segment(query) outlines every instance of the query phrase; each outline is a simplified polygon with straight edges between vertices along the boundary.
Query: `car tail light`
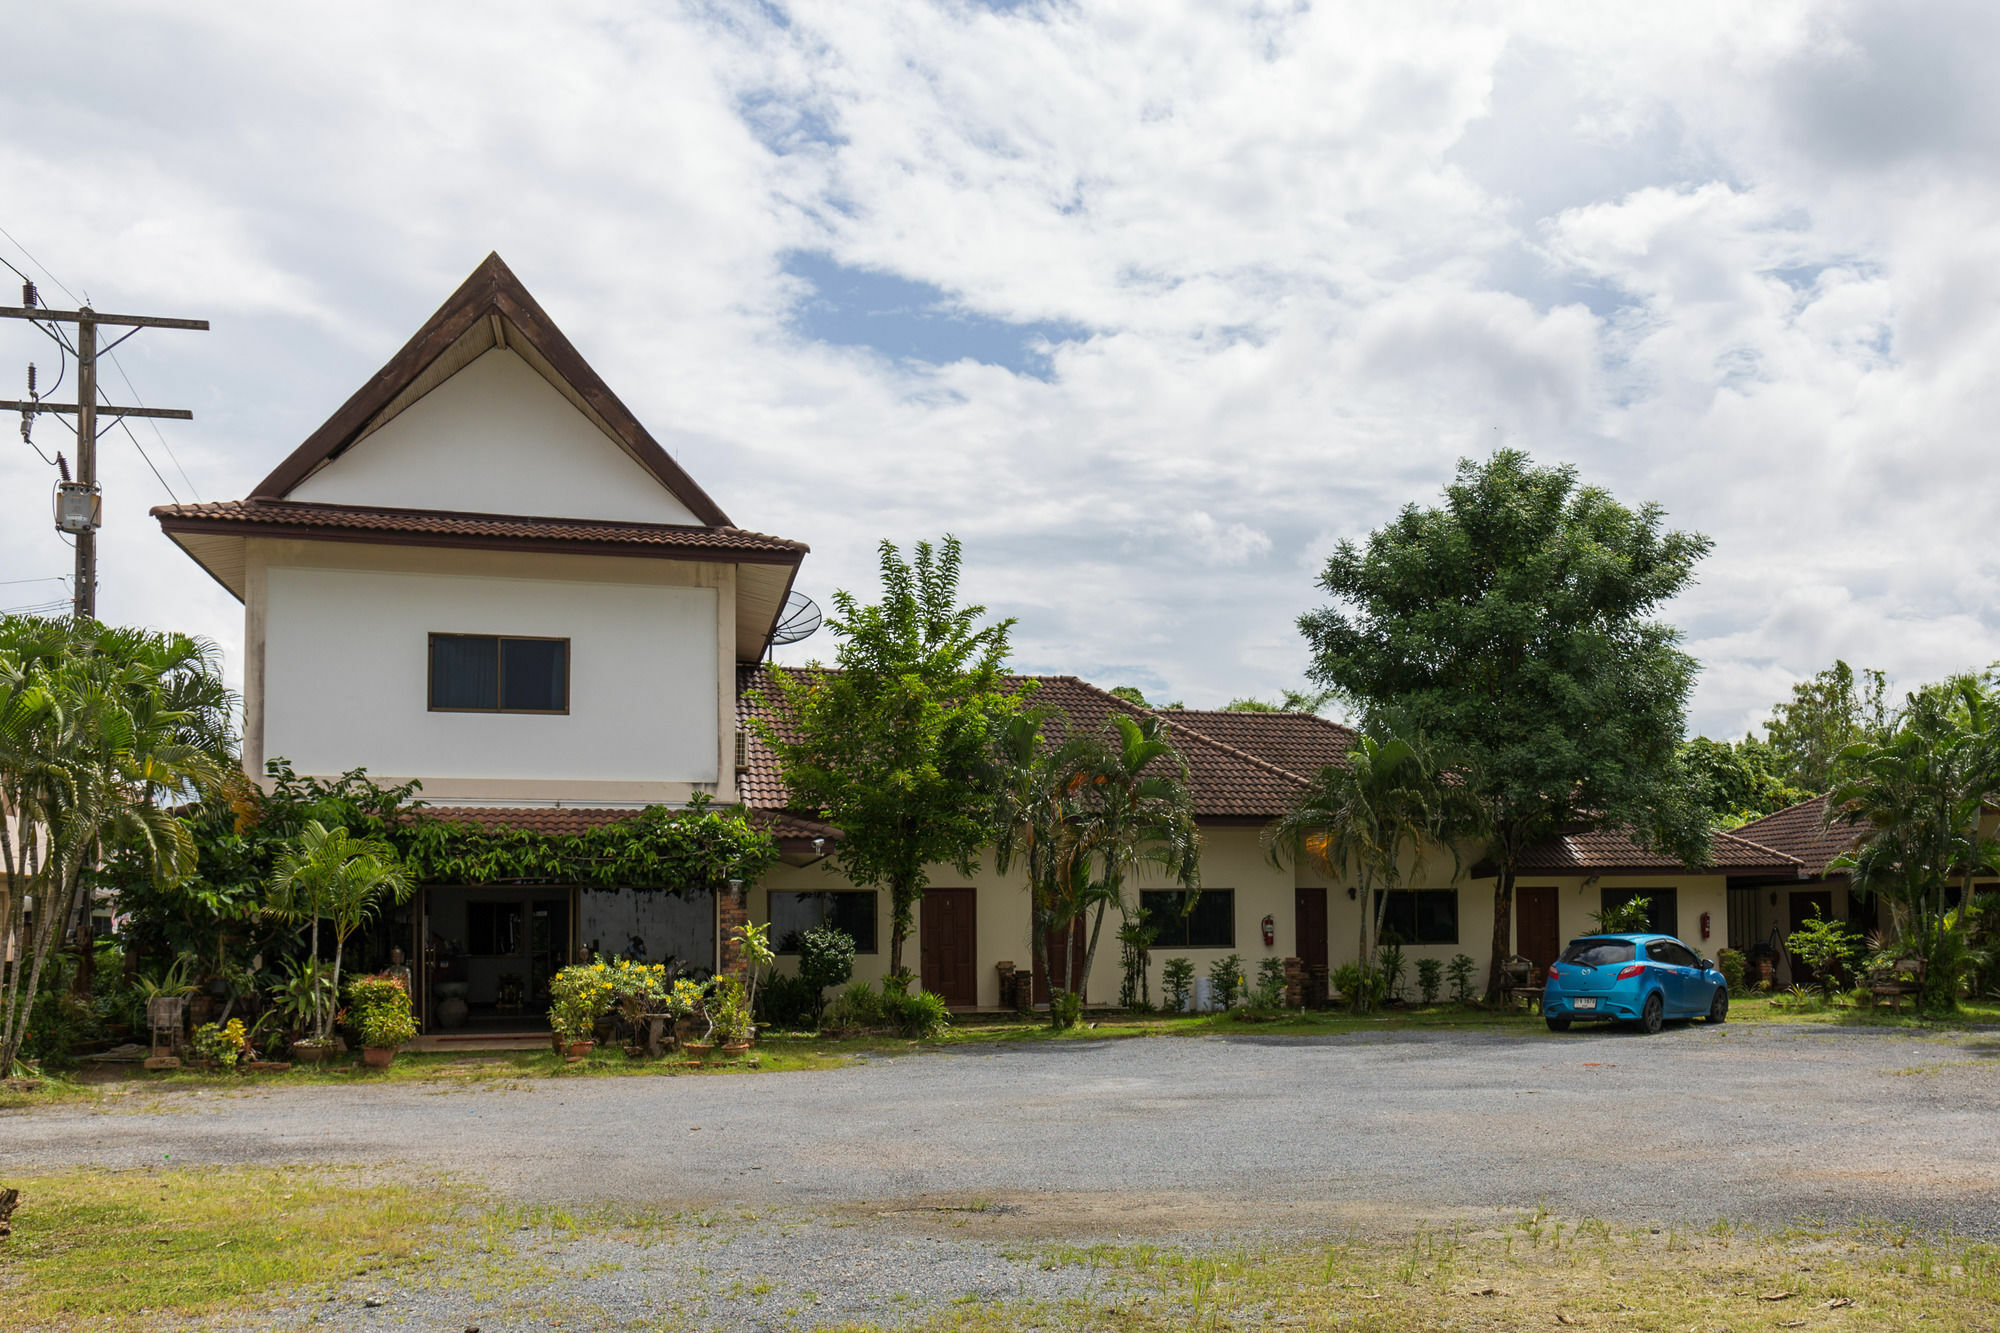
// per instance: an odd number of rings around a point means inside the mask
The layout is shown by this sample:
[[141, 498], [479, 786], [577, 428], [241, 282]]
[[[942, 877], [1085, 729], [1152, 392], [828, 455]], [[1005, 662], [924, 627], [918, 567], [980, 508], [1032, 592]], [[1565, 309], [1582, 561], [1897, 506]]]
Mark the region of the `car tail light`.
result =
[[1646, 965], [1642, 963], [1632, 963], [1622, 968], [1618, 975], [1619, 980], [1628, 979], [1643, 974], [1646, 970]]
[[1547, 976], [1549, 980], [1555, 980], [1559, 978], [1559, 970], [1557, 966], [1552, 963], [1547, 970]]

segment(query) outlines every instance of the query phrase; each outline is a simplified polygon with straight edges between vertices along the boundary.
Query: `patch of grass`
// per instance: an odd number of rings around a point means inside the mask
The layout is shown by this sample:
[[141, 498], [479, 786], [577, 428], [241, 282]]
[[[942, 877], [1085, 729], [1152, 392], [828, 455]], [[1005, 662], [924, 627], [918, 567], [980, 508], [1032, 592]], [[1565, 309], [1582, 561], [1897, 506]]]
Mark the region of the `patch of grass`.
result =
[[[1538, 1208], [1502, 1226], [1426, 1228], [1396, 1240], [1351, 1235], [1320, 1244], [1198, 1249], [1156, 1246], [1052, 1246], [1039, 1254], [1044, 1267], [1088, 1267], [1093, 1294], [1058, 1305], [984, 1304], [957, 1306], [925, 1327], [936, 1333], [992, 1333], [1032, 1326], [1119, 1333], [1196, 1329], [1218, 1333], [1289, 1327], [1370, 1333], [1435, 1328], [1490, 1330], [1554, 1327], [1629, 1330], [1796, 1328], [1811, 1330], [1989, 1329], [2000, 1302], [2000, 1247], [1943, 1237], [1917, 1239], [1860, 1228], [1753, 1235], [1736, 1226], [1612, 1228], [1597, 1220], [1557, 1218]], [[875, 1326], [856, 1323], [849, 1333], [871, 1333]]]
[[2000, 1025], [2000, 999], [1963, 1000], [1956, 1014], [1938, 1018], [1928, 1018], [1915, 1014], [1907, 1002], [1895, 1012], [1884, 1006], [1858, 1007], [1843, 997], [1805, 1001], [1779, 993], [1767, 994], [1751, 993], [1731, 998], [1729, 1021], [1733, 1023], [1780, 1023], [1903, 1028], [1917, 1030], [1950, 1030]]
[[0, 1244], [0, 1328], [153, 1328], [166, 1318], [269, 1305], [286, 1293], [319, 1288], [357, 1276], [403, 1271], [436, 1262], [443, 1234], [465, 1196], [447, 1185], [372, 1184], [341, 1170], [169, 1169], [112, 1172], [85, 1170], [8, 1177], [23, 1192], [12, 1239]]

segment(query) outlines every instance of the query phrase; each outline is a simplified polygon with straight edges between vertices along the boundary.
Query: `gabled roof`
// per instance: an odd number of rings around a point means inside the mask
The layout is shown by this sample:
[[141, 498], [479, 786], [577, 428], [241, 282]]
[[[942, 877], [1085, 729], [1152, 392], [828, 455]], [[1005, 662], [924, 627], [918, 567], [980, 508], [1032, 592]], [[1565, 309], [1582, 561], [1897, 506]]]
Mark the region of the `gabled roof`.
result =
[[1810, 876], [1823, 876], [1829, 863], [1854, 844], [1862, 830], [1845, 826], [1824, 827], [1828, 797], [1821, 795], [1743, 825], [1733, 831], [1734, 835], [1783, 852], [1796, 859]]
[[1219, 710], [1157, 709], [1158, 716], [1185, 729], [1193, 730], [1307, 779], [1328, 766], [1348, 767], [1350, 752], [1358, 742], [1358, 732], [1310, 713]]
[[[1548, 839], [1525, 850], [1516, 869], [1521, 873], [1535, 875], [1682, 873], [1687, 869], [1674, 857], [1644, 848], [1629, 829], [1588, 829]], [[1796, 857], [1730, 833], [1716, 833], [1711, 846], [1712, 865], [1700, 868], [1705, 873], [1796, 875], [1802, 864]]]
[[429, 537], [454, 545], [476, 545], [490, 549], [561, 550], [632, 555], [685, 555], [689, 558], [796, 564], [810, 548], [801, 543], [731, 527], [711, 527], [329, 504], [253, 498], [249, 500], [155, 506], [151, 511], [168, 533], [232, 533], [261, 536], [363, 541], [392, 539], [398, 544], [421, 544]]
[[657, 442], [573, 346], [496, 253], [491, 253], [415, 334], [388, 362], [251, 492], [251, 500], [282, 500], [302, 481], [487, 351], [503, 346], [522, 356], [580, 411], [705, 524], [730, 528], [731, 520]]
[[[1262, 822], [1282, 815], [1306, 784], [1305, 778], [1193, 728], [1181, 710], [1146, 710], [1073, 676], [1020, 676], [1005, 677], [1013, 688], [1033, 687], [1033, 701], [1039, 705], [1061, 710], [1073, 728], [1087, 732], [1102, 731], [1111, 715], [1156, 716], [1167, 725], [1168, 735], [1189, 769], [1189, 787], [1198, 817], [1209, 820]], [[774, 701], [779, 697], [771, 674], [781, 671], [797, 674], [816, 669], [762, 665], [738, 667], [738, 721], [745, 735], [745, 763], [737, 775], [741, 799], [754, 807], [787, 809], [790, 801], [775, 757], [750, 725], [757, 716], [768, 716], [783, 736], [789, 728], [782, 712], [760, 713], [751, 697], [756, 692]]]

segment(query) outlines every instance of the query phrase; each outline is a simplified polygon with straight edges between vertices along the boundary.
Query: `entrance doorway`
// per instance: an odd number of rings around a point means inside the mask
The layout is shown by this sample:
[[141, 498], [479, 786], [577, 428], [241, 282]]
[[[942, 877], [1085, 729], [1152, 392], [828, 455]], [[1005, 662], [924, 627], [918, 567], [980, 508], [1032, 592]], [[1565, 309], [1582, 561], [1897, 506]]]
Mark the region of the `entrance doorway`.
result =
[[1300, 887], [1295, 889], [1295, 954], [1309, 968], [1327, 968], [1329, 958], [1327, 904], [1327, 890], [1323, 887]]
[[1559, 923], [1557, 890], [1551, 886], [1518, 886], [1516, 890], [1515, 913], [1516, 951], [1531, 961], [1538, 972], [1545, 974], [1547, 967], [1559, 959], [1562, 944]]
[[571, 959], [575, 907], [573, 891], [564, 886], [534, 885], [526, 886], [425, 886], [416, 916], [422, 975], [418, 998], [420, 1023], [427, 1030], [539, 1031], [546, 1029], [550, 978]]
[[920, 970], [922, 988], [940, 995], [948, 1006], [969, 1008], [977, 1005], [976, 890], [970, 888], [932, 889], [926, 890], [921, 905]]

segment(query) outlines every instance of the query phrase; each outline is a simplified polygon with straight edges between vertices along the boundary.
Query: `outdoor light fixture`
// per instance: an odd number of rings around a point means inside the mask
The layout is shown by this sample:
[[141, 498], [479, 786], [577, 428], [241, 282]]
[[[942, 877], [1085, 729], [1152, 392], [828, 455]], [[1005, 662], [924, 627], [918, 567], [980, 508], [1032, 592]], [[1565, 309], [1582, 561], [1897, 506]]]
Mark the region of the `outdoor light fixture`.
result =
[[1347, 896], [1352, 900], [1358, 900], [1358, 892], [1356, 887], [1350, 885], [1347, 890]]

